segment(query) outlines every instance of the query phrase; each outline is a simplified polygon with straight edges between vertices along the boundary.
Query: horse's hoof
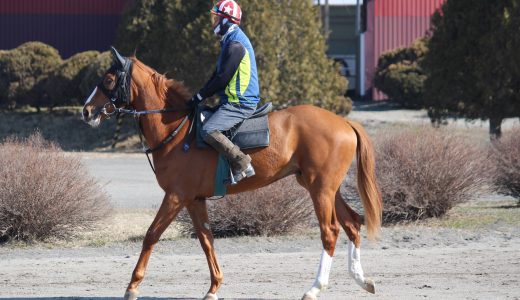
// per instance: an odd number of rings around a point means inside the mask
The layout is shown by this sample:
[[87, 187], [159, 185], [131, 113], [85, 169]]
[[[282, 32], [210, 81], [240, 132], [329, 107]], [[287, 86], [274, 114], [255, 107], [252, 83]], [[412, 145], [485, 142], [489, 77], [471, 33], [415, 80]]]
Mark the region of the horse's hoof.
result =
[[125, 292], [124, 299], [125, 300], [136, 300], [138, 296], [138, 291], [136, 290], [128, 290]]
[[314, 295], [308, 292], [304, 294], [301, 300], [317, 300], [317, 297]]
[[215, 294], [211, 293], [207, 293], [203, 299], [204, 300], [218, 300], [218, 296]]
[[375, 285], [374, 280], [373, 280], [370, 278], [365, 278], [364, 285], [363, 289], [364, 288], [367, 291], [373, 294], [375, 294]]

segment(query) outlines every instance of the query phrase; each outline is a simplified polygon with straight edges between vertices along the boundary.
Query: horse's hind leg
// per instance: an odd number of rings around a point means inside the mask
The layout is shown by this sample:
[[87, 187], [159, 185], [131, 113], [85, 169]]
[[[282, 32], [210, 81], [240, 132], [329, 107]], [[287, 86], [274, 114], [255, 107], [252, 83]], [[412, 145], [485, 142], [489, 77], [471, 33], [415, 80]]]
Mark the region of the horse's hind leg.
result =
[[371, 293], [375, 293], [375, 289], [373, 280], [364, 277], [364, 273], [360, 261], [360, 249], [361, 239], [360, 230], [362, 222], [361, 216], [349, 207], [344, 201], [338, 188], [335, 199], [335, 207], [338, 221], [345, 231], [349, 239], [347, 246], [348, 252], [348, 270], [351, 277], [355, 279], [356, 283], [366, 290]]
[[297, 177], [299, 183], [308, 189], [311, 195], [316, 213], [320, 226], [321, 237], [323, 249], [317, 275], [314, 283], [310, 290], [305, 293], [302, 299], [305, 300], [312, 300], [316, 299], [319, 292], [327, 287], [335, 248], [339, 232], [338, 221], [337, 223], [334, 206], [334, 188], [325, 186], [325, 181], [321, 180], [313, 180], [313, 183], [309, 184], [306, 180], [300, 177]]
[[141, 253], [136, 266], [133, 272], [130, 284], [129, 284], [124, 297], [125, 300], [133, 300], [137, 299], [138, 291], [138, 286], [144, 278], [146, 268], [153, 249], [162, 234], [177, 215], [182, 207], [180, 199], [174, 195], [170, 194], [166, 194], [160, 208], [155, 217], [155, 218], [147, 231], [144, 239]]
[[204, 252], [205, 252], [206, 257], [210, 271], [211, 279], [211, 285], [209, 290], [203, 300], [217, 300], [218, 298], [216, 294], [218, 289], [220, 288], [223, 276], [218, 263], [217, 260], [213, 245], [213, 236], [210, 229], [207, 208], [205, 199], [197, 199], [191, 203], [186, 207], [192, 220], [196, 233]]

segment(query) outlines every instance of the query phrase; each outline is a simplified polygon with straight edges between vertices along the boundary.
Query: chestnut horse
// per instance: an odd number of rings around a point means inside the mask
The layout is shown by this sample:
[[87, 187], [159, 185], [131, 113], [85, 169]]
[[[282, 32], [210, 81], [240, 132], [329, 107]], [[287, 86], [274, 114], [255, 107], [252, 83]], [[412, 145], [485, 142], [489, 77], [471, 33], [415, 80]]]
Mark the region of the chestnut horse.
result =
[[[314, 106], [301, 105], [269, 113], [270, 137], [270, 146], [244, 151], [252, 157], [256, 175], [228, 188], [228, 193], [232, 194], [260, 188], [290, 175], [295, 175], [297, 180], [310, 194], [319, 224], [323, 249], [316, 279], [312, 287], [304, 294], [303, 299], [316, 299], [319, 292], [327, 286], [336, 243], [341, 227], [348, 235], [348, 272], [363, 289], [374, 293], [374, 282], [364, 276], [360, 261], [361, 226], [363, 218], [347, 205], [340, 194], [340, 186], [355, 156], [357, 155], [358, 177], [358, 187], [364, 208], [364, 219], [369, 238], [375, 237], [380, 229], [382, 206], [381, 196], [375, 178], [374, 152], [370, 140], [361, 125]], [[125, 299], [137, 299], [138, 285], [143, 281], [147, 265], [153, 249], [161, 235], [174, 219], [182, 208], [186, 207], [206, 256], [211, 276], [210, 288], [203, 299], [218, 299], [216, 294], [222, 283], [223, 275], [216, 258], [205, 199], [213, 195], [215, 170], [217, 165], [217, 152], [211, 149], [199, 149], [194, 145], [187, 151], [183, 151], [192, 118], [187, 118], [191, 113], [187, 103], [191, 95], [180, 82], [166, 78], [134, 57], [123, 57], [113, 48], [114, 64], [105, 74], [86, 102], [83, 111], [83, 119], [92, 126], [96, 126], [122, 107], [133, 109], [133, 113], [149, 111], [161, 113], [142, 115], [137, 119], [146, 141], [151, 147], [162, 145], [152, 156], [158, 183], [166, 194], [155, 218], [146, 233], [140, 255], [125, 294]], [[162, 143], [174, 130], [179, 132], [167, 143]]]

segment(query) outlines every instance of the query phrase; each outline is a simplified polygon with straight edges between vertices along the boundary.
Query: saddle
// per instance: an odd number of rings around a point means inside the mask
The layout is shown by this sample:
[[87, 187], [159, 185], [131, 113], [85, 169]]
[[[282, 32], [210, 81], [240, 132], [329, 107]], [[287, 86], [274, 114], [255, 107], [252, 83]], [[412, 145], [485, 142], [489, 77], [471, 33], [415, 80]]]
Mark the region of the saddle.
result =
[[[227, 137], [236, 145], [241, 149], [250, 149], [260, 147], [268, 147], [270, 142], [269, 135], [270, 134], [268, 119], [268, 113], [271, 112], [273, 107], [271, 102], [265, 104], [256, 110], [251, 117], [238, 124], [229, 130], [222, 133]], [[197, 115], [197, 124], [196, 129], [197, 137], [196, 139], [198, 148], [210, 148], [211, 146], [205, 143], [202, 138], [200, 133], [204, 120], [209, 119], [214, 112], [210, 110], [202, 110]]]
[[[265, 104], [256, 110], [251, 117], [238, 124], [229, 130], [223, 133], [236, 145], [242, 149], [250, 149], [260, 147], [265, 147], [269, 146], [270, 140], [269, 136], [270, 134], [268, 119], [268, 113], [271, 112], [273, 107], [271, 102]], [[214, 197], [219, 198], [223, 197], [227, 191], [227, 186], [231, 181], [231, 174], [229, 162], [221, 155], [219, 155], [215, 176]], [[214, 112], [210, 110], [196, 111], [196, 144], [198, 148], [207, 148], [212, 147], [203, 141], [201, 134], [202, 127], [204, 120], [209, 119]]]

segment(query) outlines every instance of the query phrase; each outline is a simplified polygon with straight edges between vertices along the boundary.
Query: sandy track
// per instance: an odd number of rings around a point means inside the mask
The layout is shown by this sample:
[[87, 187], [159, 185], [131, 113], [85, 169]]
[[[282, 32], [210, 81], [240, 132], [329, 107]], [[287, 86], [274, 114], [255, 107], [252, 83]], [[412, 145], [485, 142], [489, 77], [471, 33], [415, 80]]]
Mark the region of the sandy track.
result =
[[[461, 231], [450, 231], [433, 229], [421, 236], [425, 229], [398, 229], [386, 229], [386, 237], [378, 244], [365, 246], [362, 255], [365, 272], [376, 280], [377, 295], [371, 295], [359, 289], [347, 275], [346, 248], [342, 239], [335, 256], [329, 289], [323, 293], [321, 299], [520, 299], [520, 239], [517, 234], [497, 234], [492, 231], [478, 233]], [[120, 297], [123, 293], [137, 259], [140, 248], [140, 243], [128, 243], [123, 245], [95, 248], [59, 249], [0, 249], [0, 298], [21, 297], [25, 299], [38, 299], [59, 297], [69, 299], [105, 299]], [[217, 240], [216, 245], [225, 280], [219, 296], [225, 299], [298, 299], [313, 282], [320, 255], [318, 234], [300, 237], [260, 238], [244, 238]], [[205, 294], [209, 281], [209, 276], [204, 256], [196, 240], [182, 239], [175, 241], [161, 241], [152, 257], [145, 281], [141, 286], [141, 295], [145, 298], [196, 299]], [[433, 242], [432, 235], [439, 236], [438, 242]]]

